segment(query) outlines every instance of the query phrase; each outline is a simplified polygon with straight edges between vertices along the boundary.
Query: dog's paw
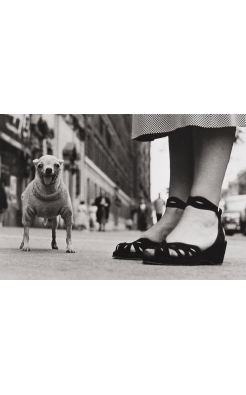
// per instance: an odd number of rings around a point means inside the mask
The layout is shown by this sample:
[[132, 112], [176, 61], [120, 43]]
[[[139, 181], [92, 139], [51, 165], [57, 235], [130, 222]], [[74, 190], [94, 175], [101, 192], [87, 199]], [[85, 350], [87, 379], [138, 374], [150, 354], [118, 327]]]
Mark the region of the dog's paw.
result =
[[52, 242], [51, 245], [52, 249], [58, 249], [58, 247], [56, 243], [54, 242]]
[[75, 253], [75, 250], [72, 248], [68, 248], [66, 251], [66, 253]]
[[30, 250], [30, 248], [28, 247], [23, 246], [22, 251], [24, 251], [29, 252]]
[[24, 242], [22, 242], [20, 246], [21, 251], [22, 250], [24, 246]]

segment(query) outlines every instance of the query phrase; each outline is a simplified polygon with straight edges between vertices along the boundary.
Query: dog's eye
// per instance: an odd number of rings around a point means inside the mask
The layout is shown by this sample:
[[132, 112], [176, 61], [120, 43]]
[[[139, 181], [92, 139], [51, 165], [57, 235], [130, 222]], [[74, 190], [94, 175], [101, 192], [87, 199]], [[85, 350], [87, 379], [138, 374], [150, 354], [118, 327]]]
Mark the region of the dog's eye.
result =
[[58, 164], [53, 165], [56, 167], [54, 168], [59, 168], [61, 166]]
[[38, 168], [42, 168], [43, 166], [43, 164], [39, 164], [38, 167]]

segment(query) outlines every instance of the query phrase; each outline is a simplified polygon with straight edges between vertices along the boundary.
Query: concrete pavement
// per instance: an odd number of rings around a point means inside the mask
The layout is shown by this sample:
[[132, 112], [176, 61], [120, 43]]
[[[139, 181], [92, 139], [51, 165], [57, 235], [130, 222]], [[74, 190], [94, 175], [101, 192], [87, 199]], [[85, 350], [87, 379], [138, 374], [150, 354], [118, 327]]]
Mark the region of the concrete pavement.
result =
[[57, 239], [59, 250], [52, 250], [50, 245], [51, 241], [51, 229], [30, 229], [30, 252], [22, 252], [19, 248], [22, 238], [23, 228], [2, 227], [0, 231], [0, 279], [13, 279], [78, 280], [82, 279], [87, 280], [101, 279], [105, 280], [116, 279], [122, 280], [126, 279], [141, 280], [155, 279], [160, 280], [164, 279], [171, 280], [203, 280], [246, 279], [246, 237], [239, 235], [228, 237], [228, 247], [224, 264], [220, 266], [183, 267], [165, 266], [147, 266], [138, 261], [127, 261], [111, 259], [112, 251], [119, 242], [132, 241], [138, 238], [140, 234], [134, 231], [121, 231], [100, 233], [96, 232], [85, 232], [73, 231], [73, 243], [77, 254], [66, 254], [65, 230], [58, 230]]

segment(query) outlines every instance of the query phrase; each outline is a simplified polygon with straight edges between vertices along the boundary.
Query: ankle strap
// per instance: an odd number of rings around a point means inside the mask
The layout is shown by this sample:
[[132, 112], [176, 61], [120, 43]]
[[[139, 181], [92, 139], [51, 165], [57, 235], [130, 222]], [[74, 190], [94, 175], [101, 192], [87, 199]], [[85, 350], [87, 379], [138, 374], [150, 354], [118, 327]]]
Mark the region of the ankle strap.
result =
[[186, 207], [190, 205], [191, 206], [195, 208], [203, 210], [207, 210], [215, 212], [219, 219], [221, 217], [222, 211], [220, 208], [205, 198], [198, 196], [194, 196], [196, 197], [189, 197], [187, 202]]
[[184, 202], [180, 199], [176, 197], [169, 197], [167, 200], [166, 207], [169, 207], [182, 209], [184, 210], [186, 206], [186, 203]]

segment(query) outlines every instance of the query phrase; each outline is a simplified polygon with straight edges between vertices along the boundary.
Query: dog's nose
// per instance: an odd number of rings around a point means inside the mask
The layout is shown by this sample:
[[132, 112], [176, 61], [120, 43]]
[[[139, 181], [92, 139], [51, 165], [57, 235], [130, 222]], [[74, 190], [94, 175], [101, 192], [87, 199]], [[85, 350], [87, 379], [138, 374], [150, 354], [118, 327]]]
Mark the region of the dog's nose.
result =
[[46, 174], [50, 175], [51, 173], [52, 175], [52, 169], [51, 168], [47, 168], [46, 170]]

